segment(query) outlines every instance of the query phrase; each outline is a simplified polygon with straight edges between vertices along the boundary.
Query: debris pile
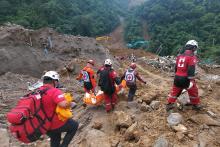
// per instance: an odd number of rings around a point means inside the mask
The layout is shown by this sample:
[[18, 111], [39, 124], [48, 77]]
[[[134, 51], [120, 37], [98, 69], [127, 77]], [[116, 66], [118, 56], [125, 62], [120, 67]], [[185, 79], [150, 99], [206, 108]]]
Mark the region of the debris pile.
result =
[[174, 71], [175, 65], [175, 57], [173, 56], [166, 56], [162, 57], [157, 57], [153, 59], [148, 59], [144, 57], [145, 58], [139, 58], [139, 60], [141, 60], [145, 61], [146, 64], [150, 65], [156, 69], [160, 69], [161, 71], [172, 72]]

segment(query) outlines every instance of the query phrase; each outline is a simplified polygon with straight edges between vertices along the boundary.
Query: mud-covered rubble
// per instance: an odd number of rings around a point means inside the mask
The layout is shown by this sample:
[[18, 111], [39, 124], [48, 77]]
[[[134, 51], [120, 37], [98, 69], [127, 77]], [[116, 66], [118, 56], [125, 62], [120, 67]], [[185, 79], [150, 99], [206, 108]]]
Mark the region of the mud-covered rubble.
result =
[[[220, 131], [219, 127], [220, 119], [220, 113], [219, 94], [218, 90], [220, 85], [216, 82], [216, 78], [208, 79], [202, 78], [210, 74], [205, 71], [199, 70], [199, 74], [202, 74], [198, 81], [198, 86], [200, 90], [201, 100], [205, 107], [204, 111], [196, 112], [190, 108], [182, 109], [175, 109], [174, 112], [179, 114], [182, 118], [176, 123], [171, 126], [167, 120], [170, 114], [166, 112], [165, 107], [167, 97], [172, 84], [172, 78], [165, 72], [161, 73], [156, 69], [161, 69], [168, 72], [174, 70], [166, 64], [174, 64], [166, 58], [170, 57], [164, 57], [159, 59], [152, 55], [150, 60], [147, 56], [142, 58], [138, 58], [137, 62], [137, 68], [141, 75], [149, 84], [144, 85], [137, 83], [138, 88], [133, 102], [127, 102], [127, 97], [128, 89], [119, 95], [119, 100], [114, 111], [110, 113], [106, 113], [103, 105], [97, 106], [87, 106], [85, 109], [82, 105], [83, 91], [82, 86], [75, 79], [78, 72], [86, 63], [86, 59], [84, 56], [84, 49], [80, 49], [78, 45], [82, 44], [85, 38], [86, 43], [84, 47], [90, 49], [90, 42], [94, 43], [91, 38], [76, 36], [61, 35], [49, 29], [41, 29], [36, 32], [24, 29], [30, 33], [26, 35], [31, 36], [32, 46], [36, 54], [41, 51], [40, 46], [32, 36], [39, 36], [43, 39], [47, 38], [49, 33], [52, 37], [54, 50], [52, 51], [55, 55], [59, 55], [59, 60], [63, 64], [57, 68], [61, 76], [61, 82], [65, 89], [65, 91], [72, 92], [77, 105], [73, 110], [73, 118], [79, 122], [79, 128], [70, 145], [76, 147], [166, 147], [173, 147], [200, 146], [215, 147], [220, 146]], [[3, 146], [1, 140], [5, 140], [8, 146], [20, 146], [31, 147], [35, 146], [40, 147], [49, 147], [49, 139], [44, 135], [41, 140], [34, 143], [26, 145], [20, 143], [6, 133], [7, 125], [5, 115], [7, 111], [14, 106], [18, 97], [27, 94], [28, 82], [33, 83], [37, 82], [43, 73], [40, 68], [41, 75], [36, 78], [28, 75], [24, 75], [8, 72], [0, 76], [0, 84], [1, 88], [0, 92], [0, 127], [4, 133], [0, 138], [0, 142]], [[121, 61], [115, 69], [119, 74], [127, 68], [127, 61]], [[23, 43], [22, 32], [22, 28], [20, 34], [20, 40], [16, 45], [26, 45], [30, 47], [30, 39]], [[11, 39], [10, 42], [19, 38], [14, 39], [6, 36], [0, 36], [0, 38]], [[77, 48], [70, 49], [71, 44], [76, 44]], [[96, 63], [98, 64], [104, 63], [101, 60]], [[7, 45], [7, 43], [0, 42], [0, 46], [2, 44]], [[17, 28], [16, 24], [15, 26], [8, 26], [8, 28], [14, 27]], [[219, 74], [212, 73], [214, 77]], [[101, 51], [101, 54], [105, 54], [105, 51]], [[89, 57], [93, 53], [88, 52]], [[59, 44], [58, 40], [61, 40], [61, 45]], [[5, 26], [1, 28], [5, 31]], [[81, 52], [79, 56], [76, 52]], [[97, 58], [101, 55], [97, 53]], [[208, 87], [212, 87], [210, 91]], [[143, 55], [141, 51], [139, 54]]]
[[49, 28], [44, 28], [37, 30], [32, 30], [26, 29], [21, 26], [12, 24], [9, 24], [5, 26], [0, 26], [0, 64], [1, 68], [0, 71], [0, 75], [8, 71], [21, 74], [26, 74], [38, 77], [41, 75], [44, 70], [56, 70], [66, 63], [70, 62], [74, 58], [82, 58], [82, 60], [94, 59], [98, 63], [103, 63], [104, 59], [111, 58], [108, 49], [105, 48], [97, 43], [95, 39], [93, 38], [78, 36], [66, 35], [62, 35]]
[[175, 57], [173, 56], [169, 56], [159, 57], [159, 56], [153, 59], [149, 59], [144, 57], [138, 59], [138, 60], [142, 60], [147, 64], [157, 69], [161, 69], [161, 70], [169, 72], [173, 72], [174, 71], [175, 63]]

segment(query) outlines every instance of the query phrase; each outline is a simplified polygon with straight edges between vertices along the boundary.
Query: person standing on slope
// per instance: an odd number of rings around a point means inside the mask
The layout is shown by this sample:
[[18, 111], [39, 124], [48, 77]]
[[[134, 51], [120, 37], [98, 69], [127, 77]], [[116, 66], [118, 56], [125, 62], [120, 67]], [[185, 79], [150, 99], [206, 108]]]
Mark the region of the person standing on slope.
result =
[[83, 80], [84, 84], [84, 91], [90, 93], [91, 90], [94, 94], [95, 92], [96, 85], [95, 74], [93, 68], [95, 64], [93, 60], [88, 60], [87, 64], [80, 72], [80, 73], [76, 79], [79, 80]]
[[99, 85], [101, 89], [104, 93], [105, 104], [106, 112], [109, 112], [114, 109], [115, 106], [117, 102], [117, 96], [115, 84], [120, 85], [120, 79], [117, 75], [117, 74], [112, 67], [112, 61], [110, 59], [106, 59], [104, 63], [104, 67], [99, 70], [100, 77], [98, 85]]
[[166, 110], [168, 111], [174, 108], [174, 104], [176, 101], [177, 97], [181, 94], [183, 89], [186, 89], [188, 93], [190, 101], [190, 103], [186, 105], [190, 105], [194, 106], [192, 108], [196, 110], [200, 110], [201, 108], [200, 103], [200, 99], [198, 95], [198, 89], [196, 85], [195, 78], [195, 69], [197, 61], [198, 60], [195, 54], [197, 50], [198, 46], [198, 45], [197, 41], [193, 40], [190, 40], [186, 43], [185, 48], [185, 52], [182, 54], [178, 56], [177, 55], [175, 70], [175, 74], [174, 83], [171, 91], [167, 99], [168, 103], [166, 106]]
[[125, 79], [126, 83], [126, 84], [129, 88], [128, 101], [129, 102], [133, 101], [133, 99], [135, 95], [137, 89], [136, 80], [137, 79], [143, 83], [146, 84], [146, 81], [145, 81], [141, 78], [139, 74], [135, 69], [136, 69], [136, 65], [135, 63], [131, 63], [129, 68], [127, 70], [123, 75], [121, 78], [121, 80]]
[[[69, 103], [65, 100], [63, 92], [57, 88], [56, 88], [59, 81], [59, 74], [55, 71], [47, 71], [43, 76], [43, 85], [38, 89], [41, 90], [48, 89], [42, 99], [42, 101], [43, 107], [48, 118], [52, 118], [51, 123], [51, 127], [47, 134], [50, 138], [50, 146], [53, 147], [60, 147], [60, 146], [64, 147], [68, 147], [68, 146], [75, 134], [77, 130], [78, 126], [78, 122], [75, 121], [71, 118], [68, 119], [64, 121], [59, 120], [58, 116], [55, 111], [57, 106], [59, 106], [63, 108], [67, 108], [70, 107], [71, 103]], [[61, 144], [61, 136], [62, 132], [66, 132], [66, 133]]]

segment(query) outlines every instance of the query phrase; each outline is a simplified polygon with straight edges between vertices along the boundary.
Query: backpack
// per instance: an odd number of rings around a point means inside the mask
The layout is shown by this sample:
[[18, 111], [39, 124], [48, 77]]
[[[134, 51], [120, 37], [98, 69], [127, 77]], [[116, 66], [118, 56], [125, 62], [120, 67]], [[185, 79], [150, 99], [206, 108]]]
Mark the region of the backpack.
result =
[[39, 139], [42, 134], [46, 134], [47, 132], [50, 128], [52, 119], [55, 113], [53, 114], [51, 118], [48, 117], [44, 109], [42, 101], [42, 96], [47, 93], [45, 92], [50, 88], [44, 88], [46, 89], [36, 91], [36, 92], [31, 93], [24, 96], [19, 99], [16, 106], [10, 110], [11, 111], [7, 113], [7, 121], [12, 124], [8, 127], [13, 136], [22, 142], [27, 143], [33, 142]]
[[109, 75], [112, 70], [113, 69], [103, 69], [105, 70], [101, 70], [100, 73], [100, 77], [99, 82], [98, 84], [103, 92], [107, 94], [111, 95], [115, 92], [115, 88], [113, 84], [112, 83], [112, 79], [111, 81], [110, 75]]

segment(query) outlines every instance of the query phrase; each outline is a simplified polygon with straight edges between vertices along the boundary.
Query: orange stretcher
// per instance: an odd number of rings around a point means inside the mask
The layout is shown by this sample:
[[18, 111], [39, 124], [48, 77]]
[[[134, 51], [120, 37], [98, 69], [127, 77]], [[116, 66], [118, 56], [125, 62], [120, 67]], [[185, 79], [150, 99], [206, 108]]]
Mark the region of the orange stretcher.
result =
[[[88, 105], [96, 105], [96, 106], [101, 104], [102, 103], [104, 99], [104, 95], [103, 91], [99, 90], [97, 94], [96, 95], [93, 93], [85, 93], [85, 95], [83, 99], [83, 102]], [[123, 87], [118, 87], [120, 86], [116, 85], [116, 92], [119, 93], [120, 93], [125, 90], [123, 89], [126, 88], [126, 82], [124, 79], [121, 84], [122, 86]]]
[[102, 91], [100, 89], [97, 94], [96, 96], [94, 93], [85, 93], [85, 95], [83, 99], [83, 102], [88, 105], [100, 105], [102, 102], [104, 98], [104, 95]]

